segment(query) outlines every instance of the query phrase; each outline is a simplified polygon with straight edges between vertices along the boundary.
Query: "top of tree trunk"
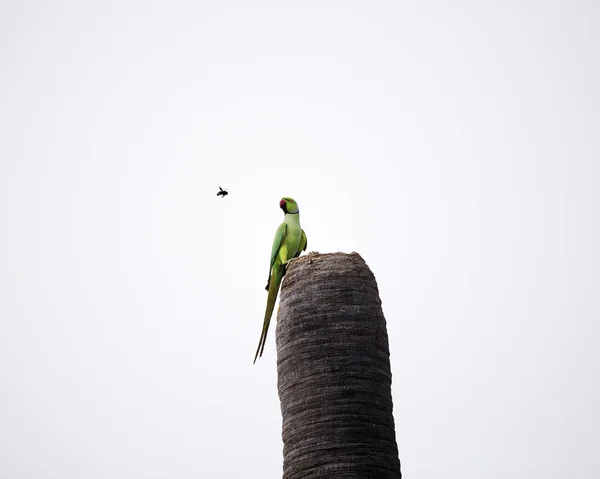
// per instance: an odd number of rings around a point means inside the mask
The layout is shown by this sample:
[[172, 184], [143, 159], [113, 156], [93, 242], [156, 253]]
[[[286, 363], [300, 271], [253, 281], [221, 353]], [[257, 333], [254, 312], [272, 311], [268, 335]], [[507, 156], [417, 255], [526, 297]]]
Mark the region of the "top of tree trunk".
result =
[[377, 290], [377, 284], [374, 276], [370, 269], [362, 257], [357, 252], [347, 253], [340, 252], [330, 253], [320, 253], [314, 251], [293, 260], [287, 270], [283, 281], [281, 294], [283, 295], [283, 290], [292, 287], [294, 283], [298, 281], [300, 277], [306, 273], [306, 269], [309, 269], [311, 275], [323, 275], [328, 276], [347, 275], [368, 277], [373, 283]]

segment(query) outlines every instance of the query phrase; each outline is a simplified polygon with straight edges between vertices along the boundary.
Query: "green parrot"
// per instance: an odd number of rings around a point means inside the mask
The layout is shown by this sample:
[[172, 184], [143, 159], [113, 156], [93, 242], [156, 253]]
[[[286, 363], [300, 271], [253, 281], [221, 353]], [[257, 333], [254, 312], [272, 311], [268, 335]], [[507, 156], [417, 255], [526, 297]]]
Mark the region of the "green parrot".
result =
[[299, 210], [296, 201], [287, 197], [283, 197], [279, 203], [280, 207], [284, 212], [284, 221], [278, 228], [276, 232], [271, 252], [269, 276], [266, 288], [268, 292], [267, 304], [262, 331], [258, 346], [254, 360], [254, 364], [257, 358], [262, 355], [265, 346], [266, 338], [271, 318], [274, 308], [280, 284], [286, 271], [286, 267], [289, 262], [300, 255], [301, 251], [305, 251], [307, 246], [307, 238], [300, 225]]

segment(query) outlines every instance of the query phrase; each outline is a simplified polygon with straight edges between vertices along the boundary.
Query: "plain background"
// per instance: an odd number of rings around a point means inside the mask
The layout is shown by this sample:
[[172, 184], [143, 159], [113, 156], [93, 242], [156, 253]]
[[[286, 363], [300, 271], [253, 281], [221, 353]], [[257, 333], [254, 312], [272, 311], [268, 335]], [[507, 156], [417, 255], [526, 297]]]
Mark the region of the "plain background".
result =
[[[0, 9], [0, 476], [9, 479], [281, 477], [281, 420], [276, 385], [274, 333], [269, 335], [263, 359], [252, 365], [265, 307], [269, 256], [273, 235], [282, 218], [279, 199], [289, 195], [298, 201], [310, 252], [359, 251], [377, 277], [390, 338], [396, 427], [403, 472], [406, 479], [600, 477], [599, 226], [600, 134], [600, 7], [593, 1], [495, 2], [214, 2], [176, 1], [43, 1], [5, 2]], [[216, 197], [219, 184], [231, 192], [224, 200]]]

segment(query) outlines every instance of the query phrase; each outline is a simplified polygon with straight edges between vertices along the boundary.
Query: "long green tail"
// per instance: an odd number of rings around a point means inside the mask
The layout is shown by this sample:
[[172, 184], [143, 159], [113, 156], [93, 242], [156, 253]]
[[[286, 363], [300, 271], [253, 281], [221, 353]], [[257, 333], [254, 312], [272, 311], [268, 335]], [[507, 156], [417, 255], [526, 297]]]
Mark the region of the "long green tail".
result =
[[270, 277], [268, 285], [268, 292], [267, 305], [263, 325], [262, 331], [257, 350], [255, 355], [254, 362], [255, 363], [258, 357], [262, 357], [266, 341], [267, 334], [275, 304], [280, 284], [285, 273], [285, 265], [274, 265], [271, 277]]

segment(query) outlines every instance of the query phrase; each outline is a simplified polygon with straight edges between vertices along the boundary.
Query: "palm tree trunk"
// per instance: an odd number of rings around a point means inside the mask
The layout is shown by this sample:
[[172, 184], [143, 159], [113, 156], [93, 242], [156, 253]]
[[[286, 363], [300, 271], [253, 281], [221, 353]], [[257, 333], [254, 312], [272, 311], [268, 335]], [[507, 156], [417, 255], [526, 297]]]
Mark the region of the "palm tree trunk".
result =
[[401, 478], [400, 466], [392, 412], [391, 377], [387, 331], [375, 278], [363, 259], [357, 253], [347, 254], [340, 253], [326, 254], [311, 253], [295, 260], [290, 264], [282, 286], [276, 333], [277, 350], [278, 387], [283, 419], [284, 464], [283, 479], [310, 479], [315, 478], [358, 479]]

